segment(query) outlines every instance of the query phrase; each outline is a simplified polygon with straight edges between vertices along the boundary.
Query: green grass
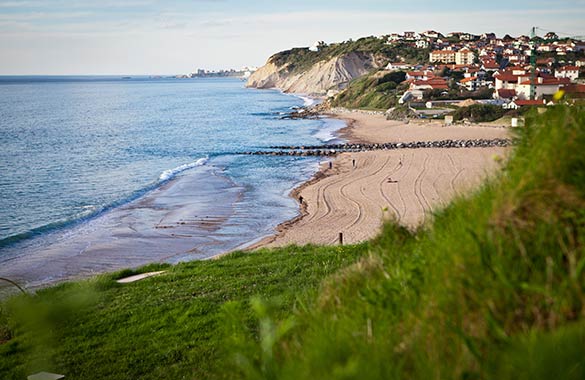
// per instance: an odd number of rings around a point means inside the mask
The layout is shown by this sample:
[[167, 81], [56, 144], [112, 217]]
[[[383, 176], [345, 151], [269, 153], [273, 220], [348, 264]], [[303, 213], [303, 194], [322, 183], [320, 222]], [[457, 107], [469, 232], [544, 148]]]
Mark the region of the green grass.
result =
[[377, 239], [361, 246], [320, 248], [308, 247], [235, 254], [217, 261], [190, 263], [168, 268], [168, 274], [124, 287], [112, 281], [122, 274], [103, 276], [93, 281], [62, 285], [39, 293], [32, 299], [19, 297], [1, 305], [0, 334], [6, 341], [0, 345], [0, 378], [20, 378], [41, 368], [67, 374], [69, 378], [134, 378], [366, 379], [585, 379], [585, 140], [585, 109], [556, 107], [541, 115], [533, 113], [527, 116], [527, 128], [519, 128], [516, 148], [501, 174], [468, 198], [460, 198], [435, 215], [434, 222], [413, 233], [389, 223]]
[[[558, 108], [543, 114], [529, 117], [528, 128], [522, 130], [514, 154], [500, 177], [487, 184], [471, 198], [458, 200], [436, 215], [434, 223], [413, 234], [390, 225], [371, 246], [370, 254], [355, 265], [342, 270], [325, 281], [318, 295], [300, 311], [292, 311], [285, 321], [295, 324], [272, 345], [271, 356], [263, 354], [263, 337], [256, 338], [257, 346], [250, 346], [255, 334], [251, 331], [241, 347], [234, 346], [234, 356], [246, 358], [240, 372], [244, 378], [287, 379], [513, 379], [582, 379], [585, 375], [585, 202], [585, 115], [584, 109]], [[273, 324], [278, 324], [278, 317], [272, 317]]]
[[398, 85], [405, 80], [405, 73], [401, 72], [393, 72], [381, 76], [379, 71], [374, 73], [360, 77], [352, 81], [346, 89], [340, 93], [331, 101], [331, 105], [335, 107], [343, 107], [356, 109], [373, 110], [381, 110], [385, 111], [397, 104], [397, 96], [400, 92], [397, 89]]
[[366, 244], [358, 246], [290, 248], [252, 253], [238, 253], [216, 260], [181, 264], [173, 267], [154, 265], [143, 268], [139, 272], [164, 269], [169, 272], [161, 276], [126, 285], [116, 284], [115, 279], [135, 273], [128, 271], [98, 277], [94, 280], [61, 285], [41, 291], [33, 298], [19, 297], [2, 304], [0, 310], [0, 325], [9, 330], [13, 338], [0, 345], [0, 379], [24, 379], [28, 375], [43, 370], [66, 374], [68, 379], [139, 379], [224, 378], [230, 376], [229, 362], [224, 359], [224, 305], [240, 300], [239, 315], [245, 319], [254, 315], [248, 301], [253, 297], [262, 297], [276, 304], [270, 311], [279, 315], [295, 307], [297, 300], [305, 298], [316, 290], [322, 279], [340, 268], [356, 261], [368, 249]]
[[270, 57], [268, 61], [280, 66], [288, 65], [288, 71], [292, 74], [297, 74], [310, 69], [314, 64], [350, 53], [363, 53], [375, 56], [379, 62], [383, 62], [396, 61], [400, 58], [412, 64], [420, 64], [428, 62], [430, 49], [421, 49], [415, 48], [406, 43], [401, 43], [390, 45], [387, 44], [385, 39], [382, 39], [372, 36], [351, 40], [345, 41], [338, 43], [332, 43], [319, 49], [318, 51], [312, 51], [307, 48], [295, 48], [277, 53]]

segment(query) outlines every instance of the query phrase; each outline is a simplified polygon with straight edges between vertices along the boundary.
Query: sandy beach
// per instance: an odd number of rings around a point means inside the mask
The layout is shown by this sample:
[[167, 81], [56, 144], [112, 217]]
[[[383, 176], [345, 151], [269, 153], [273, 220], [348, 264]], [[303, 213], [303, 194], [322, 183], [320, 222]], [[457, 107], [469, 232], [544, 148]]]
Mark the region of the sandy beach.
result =
[[[335, 158], [330, 169], [328, 163], [324, 163], [314, 179], [294, 190], [291, 196], [302, 200], [300, 217], [279, 226], [277, 235], [265, 239], [254, 247], [275, 247], [293, 244], [337, 244], [341, 232], [345, 243], [355, 243], [376, 237], [385, 219], [393, 219], [410, 228], [415, 228], [430, 220], [432, 211], [444, 206], [455, 197], [478, 187], [485, 178], [501, 167], [496, 157], [504, 157], [510, 148], [432, 148], [344, 153]], [[357, 112], [350, 112], [331, 115], [348, 121], [348, 127], [339, 132], [350, 142], [369, 143], [431, 141], [450, 139], [491, 139], [509, 137], [507, 128], [478, 126], [443, 126], [438, 122], [410, 122], [388, 121], [381, 115]]]

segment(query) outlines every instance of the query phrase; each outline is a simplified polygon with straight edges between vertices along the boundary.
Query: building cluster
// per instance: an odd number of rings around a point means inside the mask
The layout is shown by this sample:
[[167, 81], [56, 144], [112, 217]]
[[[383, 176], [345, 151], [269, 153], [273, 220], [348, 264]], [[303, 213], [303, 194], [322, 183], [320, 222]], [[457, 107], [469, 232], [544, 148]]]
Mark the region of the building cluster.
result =
[[493, 90], [492, 102], [507, 107], [522, 104], [542, 104], [550, 101], [555, 93], [561, 90], [572, 93], [577, 97], [585, 98], [585, 84], [580, 83], [580, 78], [585, 78], [585, 42], [578, 39], [570, 38], [560, 39], [556, 34], [551, 32], [542, 37], [532, 38], [527, 36], [513, 37], [507, 35], [501, 38], [492, 33], [477, 35], [460, 32], [455, 32], [444, 35], [432, 30], [421, 33], [409, 32], [384, 36], [388, 44], [428, 50], [428, 61], [409, 64], [403, 61], [388, 63], [387, 70], [402, 70], [407, 72], [407, 80], [410, 84], [407, 92], [401, 97], [401, 103], [411, 99], [422, 100], [428, 91], [440, 92], [447, 98], [455, 89], [462, 93], [486, 89]]
[[218, 77], [231, 77], [246, 78], [250, 76], [253, 72], [257, 70], [257, 67], [251, 67], [245, 66], [238, 70], [234, 69], [220, 70], [215, 70], [197, 69], [196, 71], [189, 74], [182, 75], [178, 75], [177, 78], [202, 78], [209, 77], [213, 78]]

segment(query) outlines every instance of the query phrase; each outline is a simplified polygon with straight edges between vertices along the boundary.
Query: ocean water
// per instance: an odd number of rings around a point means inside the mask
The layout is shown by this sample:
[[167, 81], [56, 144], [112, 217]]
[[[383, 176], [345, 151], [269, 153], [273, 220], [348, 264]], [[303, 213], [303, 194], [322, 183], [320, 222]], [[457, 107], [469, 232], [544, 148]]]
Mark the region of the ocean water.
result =
[[246, 89], [239, 79], [169, 79], [97, 77], [0, 77], [0, 271], [0, 275], [13, 276], [27, 283], [40, 284], [156, 261], [177, 261], [204, 258], [232, 249], [273, 232], [274, 226], [298, 214], [296, 202], [288, 197], [290, 190], [315, 172], [318, 162], [315, 158], [247, 156], [238, 153], [280, 145], [318, 144], [335, 138], [334, 131], [344, 126], [337, 120], [281, 120], [282, 114], [311, 100], [270, 90]]

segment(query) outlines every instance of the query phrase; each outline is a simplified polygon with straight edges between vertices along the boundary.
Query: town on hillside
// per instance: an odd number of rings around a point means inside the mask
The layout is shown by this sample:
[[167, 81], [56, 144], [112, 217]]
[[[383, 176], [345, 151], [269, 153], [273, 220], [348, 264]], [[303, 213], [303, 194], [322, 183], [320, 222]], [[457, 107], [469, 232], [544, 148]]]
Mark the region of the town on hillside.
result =
[[524, 106], [553, 104], [555, 94], [562, 90], [574, 99], [585, 99], [585, 37], [577, 36], [559, 37], [555, 32], [548, 32], [540, 38], [535, 32], [539, 28], [534, 28], [531, 37], [524, 35], [517, 37], [508, 36], [498, 37], [494, 32], [477, 35], [461, 32], [453, 32], [446, 35], [431, 30], [421, 33], [407, 32], [382, 36], [388, 45], [406, 46], [428, 52], [428, 61], [412, 63], [403, 59], [387, 65], [386, 70], [406, 72], [406, 80], [409, 84], [408, 88], [400, 98], [399, 103], [405, 103], [410, 101], [449, 100], [456, 92], [481, 94], [482, 102], [499, 105], [507, 109], [516, 109]]

